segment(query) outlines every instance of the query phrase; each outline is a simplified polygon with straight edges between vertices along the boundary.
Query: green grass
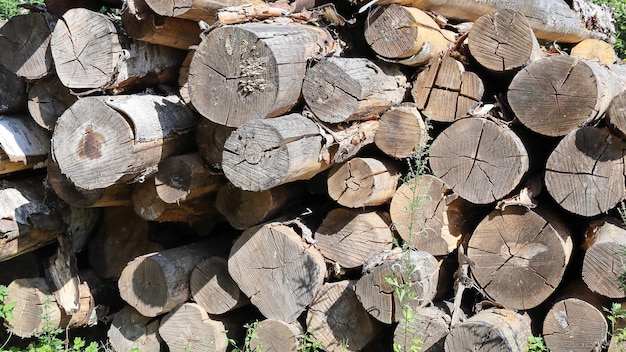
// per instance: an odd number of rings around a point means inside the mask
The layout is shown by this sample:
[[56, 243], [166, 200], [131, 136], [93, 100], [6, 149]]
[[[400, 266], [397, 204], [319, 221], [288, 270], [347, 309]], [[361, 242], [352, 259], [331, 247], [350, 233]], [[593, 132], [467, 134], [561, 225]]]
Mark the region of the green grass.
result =
[[0, 0], [0, 19], [8, 19], [20, 13], [20, 8], [17, 6], [21, 3], [43, 3], [43, 0], [27, 0], [23, 1], [17, 0]]

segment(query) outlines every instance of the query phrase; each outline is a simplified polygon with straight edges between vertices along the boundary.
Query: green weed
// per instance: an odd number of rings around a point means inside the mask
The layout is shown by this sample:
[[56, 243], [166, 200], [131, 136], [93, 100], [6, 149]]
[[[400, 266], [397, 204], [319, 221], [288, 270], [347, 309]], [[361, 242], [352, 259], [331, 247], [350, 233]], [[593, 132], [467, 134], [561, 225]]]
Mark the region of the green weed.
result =
[[296, 351], [305, 352], [318, 352], [326, 350], [323, 345], [312, 338], [310, 331], [309, 330], [306, 334], [302, 334], [298, 336], [300, 343]]
[[526, 352], [547, 352], [548, 350], [545, 344], [543, 337], [539, 336], [530, 335], [528, 338], [528, 345], [526, 349]]
[[[25, 349], [21, 349], [17, 347], [10, 347], [6, 348], [6, 343], [0, 348], [0, 352], [98, 352], [100, 346], [95, 342], [91, 342], [88, 346], [85, 340], [80, 337], [75, 337], [71, 343], [66, 333], [65, 339], [60, 338], [66, 331], [61, 328], [56, 328], [52, 320], [52, 315], [50, 303], [47, 299], [43, 304], [43, 313], [39, 316], [44, 322], [43, 328], [41, 332], [35, 335], [35, 340]], [[0, 284], [0, 318], [7, 320], [15, 319], [12, 312], [15, 306], [16, 302], [5, 302], [9, 294], [8, 288]]]
[[[423, 212], [423, 208], [429, 196], [424, 193], [430, 186], [421, 187], [419, 182], [413, 182], [416, 178], [429, 173], [428, 159], [430, 138], [429, 133], [432, 127], [429, 121], [425, 121], [426, 128], [416, 145], [415, 152], [407, 160], [408, 171], [403, 178], [403, 182], [407, 183], [411, 182], [411, 197], [406, 205], [406, 210], [410, 213], [408, 226], [409, 240], [401, 243], [395, 243], [405, 254], [411, 249], [409, 245], [413, 237], [422, 235], [427, 231], [426, 224], [417, 219], [422, 219], [424, 216], [417, 216]], [[411, 279], [413, 273], [417, 270], [408, 257], [403, 254], [401, 264], [394, 266], [392, 274], [384, 277], [386, 283], [392, 287], [401, 311], [400, 324], [404, 337], [403, 343], [393, 342], [393, 352], [415, 352], [421, 350], [423, 341], [418, 338], [410, 338], [415, 332], [413, 325], [417, 321], [414, 315], [412, 303], [418, 299], [418, 293], [413, 287], [414, 283]]]
[[252, 349], [252, 342], [259, 339], [258, 331], [259, 327], [259, 321], [254, 321], [256, 322], [243, 324], [246, 331], [243, 347], [239, 347], [236, 340], [232, 339], [228, 339], [228, 344], [233, 347], [232, 352], [256, 352], [261, 351], [261, 344], [259, 343]]
[[607, 314], [607, 319], [611, 325], [611, 331], [610, 333], [615, 339], [616, 344], [619, 348], [620, 352], [624, 351], [624, 345], [626, 341], [626, 327], [616, 328], [618, 320], [626, 319], [626, 310], [623, 309], [620, 303], [616, 302], [613, 302], [610, 309], [603, 307], [603, 309]]

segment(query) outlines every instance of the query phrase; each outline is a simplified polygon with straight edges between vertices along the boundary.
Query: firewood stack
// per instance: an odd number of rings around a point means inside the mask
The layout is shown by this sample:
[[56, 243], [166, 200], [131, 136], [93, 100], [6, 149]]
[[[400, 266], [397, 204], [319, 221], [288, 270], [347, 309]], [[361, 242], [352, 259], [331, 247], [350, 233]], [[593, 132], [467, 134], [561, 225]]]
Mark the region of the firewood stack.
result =
[[98, 2], [112, 7], [119, 16], [99, 13], [94, 1], [46, 1], [47, 6], [10, 19], [0, 27], [0, 228], [0, 280], [9, 287], [8, 302], [17, 302], [12, 318], [3, 322], [13, 334], [27, 339], [45, 328], [104, 326], [114, 350], [227, 351], [230, 338], [243, 340], [244, 324], [258, 321], [258, 337], [251, 343], [264, 351], [295, 351], [305, 333], [328, 351], [392, 351], [394, 343], [408, 350], [417, 338], [423, 351], [459, 351], [470, 350], [525, 351], [530, 334], [543, 335], [550, 351], [597, 351], [609, 346], [610, 333], [603, 308], [624, 300], [626, 227], [619, 215], [626, 193], [626, 67], [611, 49], [612, 24], [606, 8], [580, 1], [546, 0], [492, 2], [476, 1], [280, 1], [269, 3], [260, 0], [196, 1], [131, 0]]

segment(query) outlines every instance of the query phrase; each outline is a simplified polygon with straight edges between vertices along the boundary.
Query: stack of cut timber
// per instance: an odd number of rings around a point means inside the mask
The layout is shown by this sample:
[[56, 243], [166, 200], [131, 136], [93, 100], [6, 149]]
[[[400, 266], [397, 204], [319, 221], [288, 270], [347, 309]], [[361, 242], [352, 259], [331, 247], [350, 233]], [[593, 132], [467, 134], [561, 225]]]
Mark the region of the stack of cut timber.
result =
[[[3, 322], [14, 335], [26, 339], [50, 328], [67, 328], [71, 336], [90, 330], [73, 328], [102, 325], [108, 342], [117, 351], [228, 351], [230, 341], [261, 351], [296, 351], [315, 341], [327, 351], [526, 351], [529, 335], [543, 336], [550, 351], [595, 351], [625, 348], [611, 333], [604, 308], [625, 300], [626, 222], [626, 66], [618, 60], [610, 44], [613, 30], [608, 9], [579, 0], [484, 1], [480, 0], [279, 1], [49, 0], [46, 6], [0, 24], [0, 284], [10, 287], [5, 303], [16, 302], [12, 317]], [[94, 11], [105, 5], [109, 15]]]

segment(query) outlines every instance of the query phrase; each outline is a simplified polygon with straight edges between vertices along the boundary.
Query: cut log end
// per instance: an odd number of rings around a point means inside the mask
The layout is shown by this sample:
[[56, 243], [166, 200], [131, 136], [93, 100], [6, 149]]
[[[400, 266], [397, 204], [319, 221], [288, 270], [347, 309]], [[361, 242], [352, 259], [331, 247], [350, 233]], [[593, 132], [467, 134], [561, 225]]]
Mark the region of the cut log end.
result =
[[89, 190], [107, 187], [123, 179], [126, 166], [132, 163], [134, 137], [132, 127], [123, 115], [107, 106], [105, 102], [98, 99], [86, 98], [78, 101], [67, 110], [60, 118], [52, 139], [52, 145], [54, 156], [62, 172], [78, 187]]
[[411, 65], [414, 66], [426, 63], [431, 59], [443, 54], [452, 44], [454, 40], [454, 36], [444, 30], [440, 29], [436, 22], [424, 12], [414, 7], [407, 7], [396, 4], [377, 7], [369, 14], [364, 34], [367, 42], [374, 51], [382, 57], [392, 59], [405, 59], [411, 57]]
[[482, 81], [475, 73], [466, 71], [460, 62], [448, 55], [441, 58], [436, 58], [430, 61], [428, 67], [419, 73], [410, 92], [418, 108], [424, 117], [441, 122], [452, 122], [468, 115], [471, 109], [478, 106], [484, 92], [484, 86]]
[[[439, 272], [437, 260], [430, 254], [423, 251], [410, 250], [403, 253], [394, 252], [388, 253], [383, 252], [381, 256], [374, 256], [365, 264], [362, 277], [356, 282], [355, 291], [359, 300], [368, 313], [379, 321], [388, 324], [399, 321], [402, 315], [401, 310], [401, 304], [409, 304], [413, 311], [425, 305], [435, 297]], [[398, 297], [394, 295], [394, 287], [386, 280], [389, 278], [396, 279], [399, 285], [408, 285], [413, 299], [406, 302], [399, 302]], [[378, 262], [382, 257], [382, 263]]]
[[427, 127], [418, 109], [413, 105], [404, 105], [393, 107], [385, 112], [380, 117], [380, 125], [374, 138], [375, 145], [388, 156], [399, 159], [408, 157], [415, 153], [417, 149], [421, 147], [420, 144], [428, 138], [428, 132]]
[[262, 351], [296, 351], [300, 345], [299, 337], [302, 333], [301, 328], [297, 327], [296, 324], [290, 324], [274, 319], [266, 319], [259, 322], [256, 326], [255, 332], [259, 337], [250, 341], [250, 347], [253, 352], [257, 350]]
[[163, 313], [163, 307], [168, 304], [168, 280], [159, 264], [152, 260], [148, 257], [142, 256], [128, 263], [122, 272], [118, 281], [121, 297], [143, 315], [153, 317]]
[[371, 158], [357, 158], [352, 159], [341, 165], [336, 166], [330, 170], [327, 182], [329, 196], [341, 205], [352, 208], [359, 208], [365, 206], [374, 206], [386, 203], [392, 198], [400, 178], [400, 174], [396, 167], [393, 163]]
[[[248, 120], [277, 116], [285, 113], [298, 102], [308, 59], [314, 57], [320, 57], [327, 53], [326, 47], [320, 47], [318, 43], [331, 42], [325, 31], [311, 27], [292, 25], [276, 26], [251, 23], [249, 24], [222, 27], [210, 32], [197, 48], [189, 69], [189, 95], [194, 106], [203, 116], [216, 123], [232, 127], [239, 127]], [[294, 47], [299, 47], [298, 52], [290, 49]]]
[[[19, 317], [19, 319], [10, 319], [6, 321], [10, 330], [19, 337], [30, 337], [42, 332], [46, 324], [50, 324], [53, 327], [59, 327], [68, 322], [68, 317], [58, 306], [54, 297], [51, 293], [45, 278], [32, 278], [30, 279], [18, 279], [11, 282], [8, 286], [9, 295], [5, 299], [5, 304], [12, 302], [16, 302], [13, 312], [14, 316]], [[42, 317], [45, 313], [48, 317], [45, 322]]]
[[14, 16], [9, 19], [6, 24], [0, 27], [0, 47], [3, 48], [0, 54], [0, 61], [5, 67], [18, 76], [31, 80], [39, 79], [48, 75], [54, 70], [54, 66], [50, 48], [52, 35], [51, 30], [54, 21], [51, 17], [43, 13], [38, 13], [34, 12], [27, 14]]
[[[244, 232], [234, 243], [228, 260], [228, 270], [232, 277], [242, 290], [265, 317], [289, 323], [294, 321], [311, 303], [322, 285], [326, 270], [325, 262], [321, 254], [315, 248], [306, 246], [298, 234], [290, 227], [277, 223], [270, 223], [258, 227], [252, 228]], [[276, 252], [274, 248], [282, 248]]]
[[585, 252], [582, 269], [582, 277], [587, 286], [592, 291], [606, 297], [617, 299], [626, 297], [626, 292], [621, 284], [622, 277], [624, 273], [622, 262], [622, 258], [626, 244], [626, 231], [618, 219], [608, 218], [597, 221], [591, 223], [585, 234], [585, 242], [584, 244]]
[[130, 352], [135, 349], [142, 351], [157, 351], [161, 350], [161, 339], [158, 334], [159, 320], [143, 316], [131, 307], [127, 306], [113, 316], [113, 320], [107, 334], [108, 339], [115, 351], [126, 352]]
[[509, 10], [500, 10], [488, 15], [482, 16], [475, 22], [468, 34], [468, 45], [470, 52], [479, 64], [488, 69], [495, 72], [508, 72], [521, 69], [526, 64], [539, 58], [541, 54], [538, 42], [526, 18], [522, 13]]
[[338, 208], [329, 212], [315, 233], [316, 246], [324, 256], [343, 268], [356, 268], [362, 266], [371, 257], [385, 250], [391, 249], [393, 239], [389, 226], [380, 215], [375, 212], [367, 212]]
[[557, 218], [550, 218], [551, 223], [535, 212], [522, 207], [509, 206], [502, 212], [497, 210], [488, 215], [476, 228], [468, 243], [468, 256], [475, 264], [471, 271], [477, 283], [492, 299], [508, 308], [524, 310], [538, 306], [554, 292], [561, 280], [572, 251], [572, 244], [568, 233], [559, 232], [562, 228]]
[[346, 281], [325, 284], [316, 297], [306, 316], [307, 328], [311, 333], [312, 338], [321, 343], [328, 352], [349, 351], [359, 351], [369, 343], [378, 333], [380, 326], [367, 312], [359, 302], [353, 289], [353, 283]]
[[563, 351], [587, 351], [600, 350], [605, 343], [608, 331], [608, 324], [602, 313], [592, 305], [582, 300], [575, 298], [570, 298], [560, 301], [553, 305], [546, 315], [543, 324], [543, 334], [546, 345], [551, 351], [559, 352]]
[[402, 184], [395, 193], [390, 204], [390, 215], [395, 229], [410, 247], [428, 252], [435, 256], [446, 255], [456, 249], [462, 234], [462, 223], [464, 219], [463, 215], [459, 216], [454, 212], [454, 207], [449, 204], [448, 197], [451, 190], [439, 179], [431, 175], [422, 175]]
[[526, 315], [522, 315], [507, 309], [491, 309], [487, 310], [483, 310], [461, 324], [451, 329], [449, 334], [445, 341], [445, 351], [474, 351], [478, 350], [491, 351], [525, 351], [528, 344], [528, 338], [531, 334], [530, 318]]
[[406, 77], [396, 68], [392, 66], [379, 66], [369, 60], [362, 58], [335, 58], [331, 57], [321, 61], [307, 70], [302, 87], [302, 92], [307, 105], [318, 119], [330, 123], [338, 123], [353, 120], [359, 120], [373, 117], [391, 106], [399, 103], [403, 100], [406, 89]]
[[207, 313], [216, 315], [223, 314], [247, 303], [247, 299], [241, 292], [238, 286], [229, 275], [227, 267], [227, 260], [219, 257], [211, 257], [198, 264], [191, 273], [190, 284], [191, 294], [195, 302], [199, 304]]
[[226, 334], [226, 330], [222, 322], [212, 319], [209, 316], [198, 304], [192, 303], [184, 303], [169, 313], [162, 319], [158, 330], [161, 337], [168, 346], [170, 351], [205, 351], [226, 352], [228, 345], [228, 340]]
[[550, 136], [563, 136], [579, 127], [591, 122], [603, 113], [612, 99], [622, 89], [618, 86], [625, 83], [619, 65], [609, 69], [591, 61], [585, 61], [575, 57], [566, 55], [557, 55], [544, 58], [532, 63], [519, 72], [512, 81], [509, 87], [507, 95], [508, 101], [513, 111], [520, 122], [530, 129], [540, 134]]
[[[115, 73], [116, 68], [122, 54], [122, 49], [119, 39], [117, 29], [111, 20], [102, 14], [81, 8], [75, 8], [67, 11], [56, 27], [52, 35], [51, 45], [57, 74], [61, 81], [66, 87], [75, 88], [100, 88], [108, 84]], [[93, 42], [93, 38], [99, 38]]]
[[624, 156], [626, 152], [626, 143], [605, 129], [593, 127], [582, 127], [571, 132], [561, 140], [549, 157], [546, 164], [545, 181], [546, 188], [549, 193], [563, 208], [572, 213], [584, 216], [592, 216], [607, 212], [618, 204], [625, 196]]
[[517, 187], [529, 169], [529, 159], [528, 154], [520, 138], [511, 130], [507, 127], [500, 126], [486, 118], [467, 118], [458, 121], [451, 125], [438, 136], [432, 143], [430, 150], [430, 164], [434, 175], [442, 179], [459, 196], [471, 202], [479, 204], [486, 204], [494, 202], [503, 198]]
[[222, 165], [225, 175], [235, 186], [248, 191], [262, 191], [292, 181], [308, 179], [327, 168], [329, 164], [320, 159], [322, 144], [322, 138], [319, 127], [312, 121], [296, 113], [269, 119], [261, 119], [250, 121], [233, 132], [225, 142]]

